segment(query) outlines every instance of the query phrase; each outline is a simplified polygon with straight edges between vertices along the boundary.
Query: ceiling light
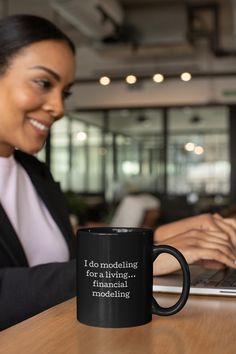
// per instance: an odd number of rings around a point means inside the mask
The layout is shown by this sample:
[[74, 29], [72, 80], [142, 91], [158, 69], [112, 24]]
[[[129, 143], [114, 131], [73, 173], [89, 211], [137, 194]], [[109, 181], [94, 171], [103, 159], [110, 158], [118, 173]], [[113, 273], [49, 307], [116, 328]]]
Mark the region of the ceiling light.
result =
[[201, 146], [196, 146], [194, 149], [195, 154], [200, 155], [202, 155], [204, 152], [204, 148]]
[[76, 139], [79, 141], [85, 141], [87, 138], [87, 133], [82, 131], [80, 133], [79, 131], [76, 135]]
[[99, 79], [99, 83], [104, 86], [105, 86], [109, 85], [111, 81], [109, 77], [105, 76], [104, 76]]
[[137, 80], [137, 77], [134, 75], [128, 75], [126, 78], [126, 82], [129, 84], [135, 84]]
[[186, 143], [184, 147], [186, 149], [184, 150], [190, 151], [194, 151], [195, 145], [195, 144], [191, 142], [187, 142], [189, 143]]
[[153, 81], [157, 83], [160, 83], [164, 81], [164, 76], [161, 74], [157, 74], [153, 75]]
[[192, 77], [190, 73], [189, 72], [185, 72], [181, 74], [181, 80], [186, 82], [191, 80]]

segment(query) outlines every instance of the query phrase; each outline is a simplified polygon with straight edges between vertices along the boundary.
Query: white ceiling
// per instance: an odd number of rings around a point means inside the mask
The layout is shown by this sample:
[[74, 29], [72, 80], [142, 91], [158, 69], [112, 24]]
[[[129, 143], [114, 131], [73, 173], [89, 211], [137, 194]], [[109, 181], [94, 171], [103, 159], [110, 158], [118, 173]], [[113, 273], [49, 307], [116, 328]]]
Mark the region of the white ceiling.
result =
[[[119, 41], [115, 44], [106, 45], [101, 41], [88, 36], [69, 18], [52, 8], [48, 0], [0, 0], [0, 10], [2, 15], [21, 13], [29, 13], [44, 16], [54, 21], [73, 38], [77, 46], [77, 78], [86, 80], [97, 79], [100, 75], [105, 74], [118, 78], [130, 72], [145, 76], [158, 71], [170, 75], [178, 74], [182, 71], [191, 71], [198, 74], [211, 73], [236, 72], [236, 4], [235, 0], [218, 0], [213, 1], [197, 0], [180, 1], [182, 0], [117, 0], [123, 10], [125, 21], [130, 26], [125, 36], [132, 34], [130, 28], [134, 29], [136, 40], [132, 40], [127, 43]], [[96, 3], [96, 0], [58, 0], [60, 5], [68, 10], [70, 5], [79, 22], [76, 6], [86, 6], [90, 2]], [[218, 25], [218, 36], [215, 31], [213, 7], [205, 8], [208, 3], [218, 5], [219, 9]], [[193, 42], [189, 41], [190, 36], [189, 11], [193, 13], [192, 27], [194, 31]], [[213, 42], [210, 38], [216, 41], [214, 51], [211, 47]], [[197, 11], [196, 6], [202, 6]]]

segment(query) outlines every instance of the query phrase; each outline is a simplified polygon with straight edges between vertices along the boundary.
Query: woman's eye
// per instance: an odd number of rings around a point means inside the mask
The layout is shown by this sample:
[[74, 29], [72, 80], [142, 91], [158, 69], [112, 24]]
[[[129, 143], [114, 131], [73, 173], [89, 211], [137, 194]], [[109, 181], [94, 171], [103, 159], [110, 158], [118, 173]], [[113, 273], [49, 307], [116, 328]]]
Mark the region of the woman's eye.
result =
[[66, 100], [70, 95], [71, 97], [72, 93], [71, 91], [64, 91], [62, 94], [64, 100]]
[[46, 90], [51, 88], [52, 86], [51, 82], [49, 80], [43, 79], [39, 79], [41, 80], [37, 80], [35, 81], [41, 88], [46, 89]]
[[[35, 82], [42, 90], [47, 91], [54, 87], [53, 86], [52, 82], [47, 79], [39, 79], [35, 80]], [[65, 100], [70, 96], [71, 96], [72, 92], [69, 90], [64, 90], [62, 93], [62, 99]]]

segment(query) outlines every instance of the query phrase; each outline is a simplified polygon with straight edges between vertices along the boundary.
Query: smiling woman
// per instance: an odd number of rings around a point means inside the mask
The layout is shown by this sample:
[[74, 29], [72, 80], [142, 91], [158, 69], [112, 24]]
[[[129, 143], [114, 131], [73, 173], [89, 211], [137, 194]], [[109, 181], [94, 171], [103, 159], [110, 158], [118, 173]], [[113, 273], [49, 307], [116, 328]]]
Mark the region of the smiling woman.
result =
[[17, 15], [4, 18], [0, 20], [0, 284], [0, 330], [5, 328], [75, 295], [75, 265], [73, 260], [74, 254], [74, 237], [71, 227], [63, 194], [45, 165], [31, 155], [37, 153], [43, 146], [49, 133], [52, 124], [63, 116], [65, 100], [70, 94], [70, 89], [73, 83], [75, 74], [75, 47], [69, 38], [58, 28], [54, 24], [43, 18], [27, 15]]
[[[0, 86], [0, 115], [1, 119], [0, 132], [0, 156], [9, 156], [13, 151], [15, 147], [27, 152], [32, 153], [38, 152], [42, 147], [48, 134], [49, 129], [54, 122], [62, 117], [64, 112], [64, 100], [69, 94], [69, 89], [72, 85], [75, 73], [75, 63], [74, 54], [68, 41], [60, 39], [47, 39], [30, 43], [14, 52], [12, 49], [14, 42], [12, 42], [10, 54], [1, 67]], [[0, 27], [0, 43], [5, 39], [9, 40], [9, 36], [3, 39], [5, 31], [2, 32]], [[3, 54], [3, 58], [7, 56]]]

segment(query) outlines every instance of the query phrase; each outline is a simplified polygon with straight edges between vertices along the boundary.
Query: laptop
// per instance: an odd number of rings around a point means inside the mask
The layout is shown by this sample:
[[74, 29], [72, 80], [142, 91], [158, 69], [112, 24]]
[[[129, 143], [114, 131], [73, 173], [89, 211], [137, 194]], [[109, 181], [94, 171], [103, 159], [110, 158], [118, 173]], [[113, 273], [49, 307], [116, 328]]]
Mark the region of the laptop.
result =
[[[203, 267], [195, 265], [190, 266], [191, 283], [190, 290], [190, 294], [199, 295], [211, 295], [232, 296], [236, 296], [236, 269], [227, 268], [219, 270], [203, 268]], [[182, 289], [182, 276], [181, 271], [175, 273], [163, 276], [153, 276], [153, 292], [176, 293], [181, 293]]]

